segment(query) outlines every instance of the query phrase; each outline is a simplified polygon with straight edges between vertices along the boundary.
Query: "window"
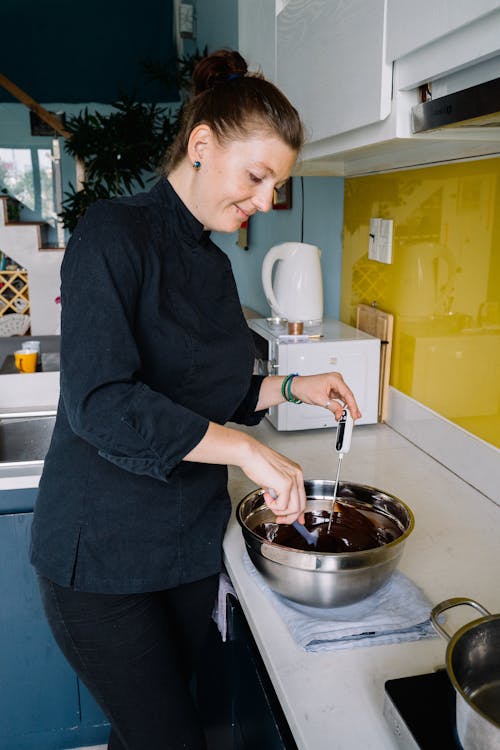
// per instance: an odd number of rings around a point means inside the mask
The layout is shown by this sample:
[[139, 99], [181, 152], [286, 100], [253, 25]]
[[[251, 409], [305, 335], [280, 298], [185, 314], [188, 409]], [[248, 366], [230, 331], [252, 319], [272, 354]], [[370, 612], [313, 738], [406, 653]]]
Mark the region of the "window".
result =
[[51, 149], [34, 147], [30, 148], [2, 147], [0, 151], [0, 190], [4, 188], [34, 214], [31, 218], [44, 221], [55, 227], [56, 221], [56, 212], [54, 194], [54, 179]]

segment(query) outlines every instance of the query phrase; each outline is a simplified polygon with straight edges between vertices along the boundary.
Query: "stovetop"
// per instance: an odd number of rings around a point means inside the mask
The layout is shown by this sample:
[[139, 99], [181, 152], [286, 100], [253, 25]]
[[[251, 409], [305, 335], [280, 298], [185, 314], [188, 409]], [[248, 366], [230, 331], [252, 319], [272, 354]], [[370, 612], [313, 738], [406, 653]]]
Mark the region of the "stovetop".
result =
[[456, 716], [455, 712], [456, 694], [444, 668], [435, 672], [426, 674], [390, 680], [385, 683], [385, 696], [384, 715], [393, 730], [397, 742], [401, 750], [462, 750], [456, 731]]

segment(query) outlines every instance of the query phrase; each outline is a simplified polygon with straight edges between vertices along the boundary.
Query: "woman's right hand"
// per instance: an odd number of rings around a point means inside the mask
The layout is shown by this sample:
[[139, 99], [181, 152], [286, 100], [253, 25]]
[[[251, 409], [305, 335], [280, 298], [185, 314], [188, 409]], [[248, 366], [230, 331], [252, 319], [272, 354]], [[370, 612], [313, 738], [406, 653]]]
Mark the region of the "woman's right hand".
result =
[[306, 499], [302, 469], [298, 464], [250, 436], [244, 432], [210, 422], [207, 432], [200, 442], [184, 457], [185, 461], [220, 464], [228, 464], [239, 466], [248, 478], [264, 489], [270, 488], [277, 497], [273, 497], [269, 492], [264, 492], [264, 499], [269, 508], [274, 514], [278, 523], [292, 523], [297, 519], [303, 523], [304, 519], [303, 513], [306, 506]]
[[256, 440], [250, 437], [250, 443], [248, 447], [248, 457], [239, 465], [247, 477], [260, 486], [271, 491], [264, 491], [264, 500], [266, 504], [276, 517], [276, 523], [290, 524], [297, 520], [304, 524], [304, 512], [306, 505], [306, 498], [303, 473], [301, 467], [290, 459]]

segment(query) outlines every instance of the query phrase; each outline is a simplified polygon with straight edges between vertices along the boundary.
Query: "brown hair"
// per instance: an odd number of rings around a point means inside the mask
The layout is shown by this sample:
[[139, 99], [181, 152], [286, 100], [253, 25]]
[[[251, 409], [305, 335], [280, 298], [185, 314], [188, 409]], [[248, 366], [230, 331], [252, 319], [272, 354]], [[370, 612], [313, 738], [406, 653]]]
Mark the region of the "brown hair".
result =
[[180, 130], [167, 154], [163, 171], [166, 174], [178, 165], [186, 155], [190, 134], [199, 123], [206, 123], [212, 130], [221, 144], [235, 138], [245, 139], [255, 132], [265, 130], [277, 135], [294, 151], [299, 152], [304, 140], [303, 126], [297, 111], [282, 92], [259, 73], [249, 73], [246, 62], [237, 51], [221, 49], [200, 60], [194, 69], [192, 81], [192, 97], [184, 106]]

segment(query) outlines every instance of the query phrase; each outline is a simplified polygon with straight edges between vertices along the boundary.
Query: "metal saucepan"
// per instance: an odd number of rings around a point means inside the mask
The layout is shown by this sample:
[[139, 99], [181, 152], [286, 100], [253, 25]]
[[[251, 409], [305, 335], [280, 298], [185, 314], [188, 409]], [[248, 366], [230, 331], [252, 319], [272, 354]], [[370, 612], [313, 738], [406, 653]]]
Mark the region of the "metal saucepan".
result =
[[[456, 692], [456, 716], [458, 736], [464, 750], [500, 750], [500, 614], [492, 614], [474, 600], [459, 597], [446, 600], [435, 606], [431, 613], [431, 622], [436, 631], [448, 641], [446, 653], [446, 670]], [[438, 617], [447, 610], [460, 605], [469, 605], [485, 616], [467, 623], [451, 636], [438, 621]]]
[[[272, 543], [253, 531], [261, 524], [272, 522], [275, 517], [265, 504], [263, 497], [264, 489], [259, 489], [249, 494], [239, 502], [236, 513], [251, 561], [274, 591], [298, 603], [322, 608], [343, 606], [362, 600], [376, 591], [386, 582], [397, 566], [405, 543], [414, 526], [414, 518], [410, 509], [397, 497], [369, 486], [346, 482], [339, 482], [337, 497], [363, 509], [383, 513], [396, 522], [402, 532], [398, 538], [380, 547], [359, 551], [337, 552], [319, 552], [312, 548], [304, 551]], [[308, 480], [304, 482], [307, 499], [306, 511], [331, 511], [335, 482], [330, 480]]]

